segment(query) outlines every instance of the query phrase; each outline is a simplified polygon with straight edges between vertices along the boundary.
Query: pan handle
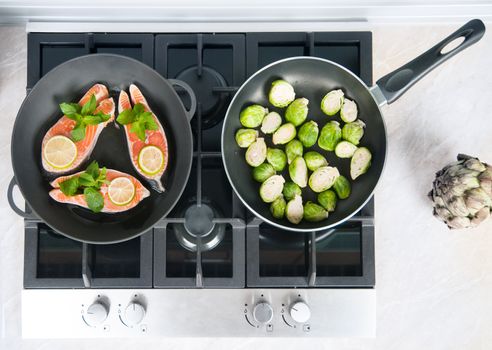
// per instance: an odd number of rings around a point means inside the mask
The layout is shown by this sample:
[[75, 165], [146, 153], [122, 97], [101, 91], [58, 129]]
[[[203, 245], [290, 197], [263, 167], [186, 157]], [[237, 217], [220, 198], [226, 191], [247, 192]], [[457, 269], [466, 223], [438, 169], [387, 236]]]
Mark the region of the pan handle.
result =
[[171, 85], [176, 86], [177, 86], [183, 89], [187, 92], [189, 96], [191, 101], [191, 105], [188, 111], [186, 111], [186, 116], [187, 114], [188, 121], [191, 121], [196, 111], [197, 104], [197, 100], [195, 95], [191, 87], [186, 83], [180, 80], [172, 79], [168, 79]]
[[[395, 101], [405, 92], [418, 81], [428, 73], [447, 60], [475, 43], [481, 39], [485, 32], [485, 27], [483, 22], [479, 19], [475, 19], [470, 21], [453, 33], [430, 49], [413, 60], [383, 77], [376, 82], [377, 87], [373, 87], [371, 90], [375, 96], [376, 100], [382, 100], [380, 104], [384, 104], [384, 98], [388, 104]], [[448, 52], [442, 53], [443, 48], [454, 40], [461, 37], [465, 38], [462, 43], [455, 48]]]
[[15, 203], [13, 197], [13, 190], [17, 183], [14, 176], [12, 178], [9, 184], [7, 192], [7, 198], [10, 206], [13, 211], [20, 216], [24, 218], [28, 218], [30, 216], [26, 212], [20, 209]]

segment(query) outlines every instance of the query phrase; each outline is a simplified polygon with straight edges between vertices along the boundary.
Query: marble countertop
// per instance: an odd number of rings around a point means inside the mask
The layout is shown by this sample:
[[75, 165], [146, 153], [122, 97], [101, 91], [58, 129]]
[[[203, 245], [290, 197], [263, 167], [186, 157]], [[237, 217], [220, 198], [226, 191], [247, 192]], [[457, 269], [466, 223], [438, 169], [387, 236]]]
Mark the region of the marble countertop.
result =
[[[450, 231], [432, 216], [432, 208], [426, 196], [436, 171], [462, 153], [473, 155], [492, 164], [492, 71], [491, 67], [492, 39], [490, 32], [477, 44], [436, 69], [393, 104], [383, 107], [389, 140], [386, 168], [376, 192], [376, 239], [377, 337], [373, 339], [334, 339], [184, 338], [144, 340], [21, 340], [20, 335], [20, 317], [23, 259], [23, 222], [8, 207], [5, 194], [12, 172], [10, 161], [10, 136], [17, 111], [25, 95], [26, 75], [26, 36], [24, 27], [0, 27], [0, 109], [2, 113], [0, 156], [5, 169], [0, 174], [0, 272], [0, 349], [103, 349], [111, 346], [120, 349], [132, 349], [137, 347], [174, 349], [183, 348], [235, 349], [266, 348], [298, 349], [302, 348], [325, 349], [460, 349], [490, 349], [492, 342], [492, 219], [475, 229], [463, 231]], [[374, 80], [405, 63], [456, 29], [455, 25], [368, 25], [366, 29], [373, 30]]]

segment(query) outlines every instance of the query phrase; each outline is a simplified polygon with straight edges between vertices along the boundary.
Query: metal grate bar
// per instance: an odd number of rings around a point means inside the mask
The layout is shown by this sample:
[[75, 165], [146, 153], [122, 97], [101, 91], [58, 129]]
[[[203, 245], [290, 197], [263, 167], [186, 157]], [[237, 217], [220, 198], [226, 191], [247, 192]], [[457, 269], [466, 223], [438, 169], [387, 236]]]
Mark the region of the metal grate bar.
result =
[[89, 258], [88, 256], [89, 254], [89, 248], [87, 243], [83, 243], [82, 248], [82, 277], [85, 289], [86, 288], [91, 288], [92, 273], [88, 262]]
[[200, 78], [202, 76], [203, 68], [203, 34], [199, 33], [198, 35], [197, 33], [197, 74]]
[[309, 32], [307, 33], [306, 34], [306, 45], [308, 50], [307, 55], [310, 56], [314, 56], [314, 47], [315, 41], [314, 34], [313, 32]]
[[[202, 106], [200, 102], [198, 102], [197, 109], [196, 113], [197, 117], [198, 130], [197, 135], [197, 155], [201, 155], [202, 143]], [[200, 156], [197, 159], [197, 206], [200, 207], [202, 203], [202, 175], [201, 177], [202, 169], [202, 157]]]

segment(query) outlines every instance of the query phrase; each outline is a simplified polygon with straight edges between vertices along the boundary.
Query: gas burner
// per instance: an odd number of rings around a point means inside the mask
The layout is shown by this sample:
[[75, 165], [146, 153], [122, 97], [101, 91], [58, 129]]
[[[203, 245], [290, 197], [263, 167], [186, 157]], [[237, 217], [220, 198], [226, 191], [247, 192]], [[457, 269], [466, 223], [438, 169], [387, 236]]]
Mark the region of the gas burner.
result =
[[227, 101], [227, 95], [220, 93], [214, 93], [212, 88], [221, 87], [226, 87], [227, 83], [221, 74], [209, 67], [203, 66], [200, 72], [198, 67], [194, 66], [181, 71], [176, 77], [176, 79], [182, 80], [189, 84], [193, 90], [197, 98], [197, 101], [201, 104], [202, 122], [202, 128], [207, 129], [214, 126], [223, 119], [223, 109], [226, 105]]
[[174, 225], [175, 236], [182, 247], [190, 251], [196, 252], [199, 243], [201, 251], [207, 251], [214, 248], [223, 240], [225, 233], [225, 224], [215, 224], [213, 221], [214, 217], [221, 217], [220, 213], [217, 210], [206, 204], [202, 203], [201, 205], [194, 204], [187, 208], [184, 214], [185, 220], [185, 224], [178, 224]]

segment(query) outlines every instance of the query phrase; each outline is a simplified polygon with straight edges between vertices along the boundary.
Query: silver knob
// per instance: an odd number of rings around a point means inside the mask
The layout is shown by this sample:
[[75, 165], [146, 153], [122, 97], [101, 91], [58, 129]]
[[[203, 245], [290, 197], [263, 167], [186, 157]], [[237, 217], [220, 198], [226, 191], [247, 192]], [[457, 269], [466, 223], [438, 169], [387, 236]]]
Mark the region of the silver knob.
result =
[[124, 317], [124, 322], [128, 327], [132, 327], [138, 325], [143, 319], [145, 315], [145, 311], [144, 307], [140, 304], [135, 302], [131, 302], [126, 308], [125, 310]]
[[253, 310], [253, 316], [256, 322], [263, 324], [269, 323], [272, 320], [273, 316], [273, 309], [269, 303], [265, 302], [261, 302], [257, 304], [256, 304]]
[[108, 315], [108, 311], [106, 307], [102, 304], [98, 302], [96, 302], [91, 305], [88, 308], [83, 316], [85, 321], [89, 326], [94, 327], [104, 322]]
[[303, 323], [307, 322], [310, 318], [311, 316], [311, 312], [309, 307], [305, 302], [301, 301], [297, 301], [291, 305], [289, 311], [291, 318], [295, 321], [299, 323]]

